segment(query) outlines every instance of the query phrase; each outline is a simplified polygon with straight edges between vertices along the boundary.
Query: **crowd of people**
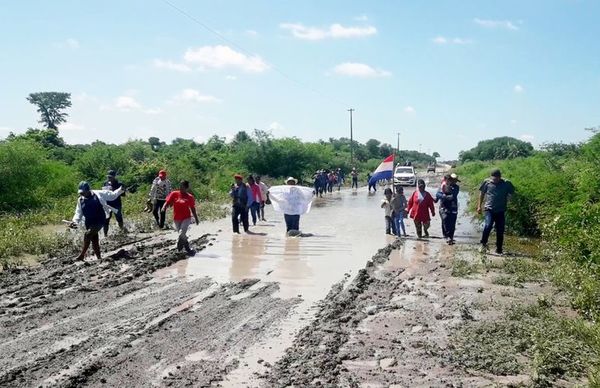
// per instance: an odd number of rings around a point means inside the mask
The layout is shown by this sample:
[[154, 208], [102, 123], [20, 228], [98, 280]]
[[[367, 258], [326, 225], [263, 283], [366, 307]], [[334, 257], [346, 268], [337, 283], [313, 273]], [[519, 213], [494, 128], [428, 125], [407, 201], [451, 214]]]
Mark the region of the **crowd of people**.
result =
[[[265, 205], [273, 203], [274, 209], [283, 213], [287, 232], [299, 233], [300, 215], [308, 212], [313, 196], [321, 196], [325, 191], [330, 193], [337, 187], [338, 192], [344, 183], [344, 173], [339, 168], [335, 170], [319, 170], [314, 175], [314, 188], [297, 186], [298, 180], [292, 177], [285, 180], [285, 186], [275, 186], [271, 188], [262, 181], [260, 176], [249, 175], [246, 179], [240, 174], [235, 175], [229, 194], [232, 201], [231, 216], [233, 233], [240, 234], [240, 225], [245, 233], [250, 233], [250, 219], [254, 227], [258, 221], [265, 221]], [[385, 213], [385, 233], [407, 238], [405, 219], [409, 217], [413, 220], [417, 238], [428, 238], [432, 218], [436, 213], [435, 203], [439, 204], [438, 208], [443, 236], [449, 246], [455, 244], [455, 234], [458, 212], [459, 179], [455, 173], [445, 175], [435, 195], [427, 191], [425, 180], [418, 179], [417, 188], [407, 200], [402, 186], [385, 189], [381, 205]], [[122, 198], [128, 190], [118, 179], [115, 170], [110, 170], [101, 190], [93, 190], [87, 181], [80, 182], [78, 190], [79, 196], [70, 227], [82, 226], [85, 231], [82, 251], [76, 260], [83, 260], [91, 244], [96, 258], [101, 259], [99, 240], [100, 230], [107, 236], [113, 214], [120, 229], [125, 231]], [[190, 190], [189, 181], [180, 181], [178, 190], [173, 190], [165, 170], [160, 170], [152, 183], [145, 210], [153, 214], [157, 227], [164, 229], [167, 209], [172, 208], [174, 229], [178, 232], [177, 250], [192, 255], [196, 254], [188, 243], [187, 232], [191, 222], [199, 223], [194, 196]], [[505, 214], [509, 198], [515, 192], [511, 182], [503, 180], [500, 170], [495, 170], [481, 185], [477, 206], [477, 212], [484, 215], [484, 228], [480, 242], [482, 251], [487, 251], [490, 233], [496, 227], [496, 254], [502, 254], [505, 228]], [[350, 173], [353, 188], [358, 188], [358, 173], [354, 167]]]
[[[455, 234], [459, 208], [458, 197], [460, 189], [458, 176], [454, 173], [445, 175], [434, 197], [426, 189], [426, 182], [422, 179], [417, 180], [417, 188], [407, 200], [402, 186], [396, 186], [394, 194], [391, 188], [386, 188], [381, 205], [385, 213], [385, 233], [403, 237], [407, 236], [404, 219], [409, 217], [413, 220], [416, 233], [418, 238], [428, 238], [432, 218], [436, 215], [435, 203], [439, 204], [438, 211], [441, 221], [442, 234], [447, 244], [455, 245]], [[495, 227], [496, 233], [496, 254], [503, 254], [503, 245], [505, 229], [505, 215], [508, 201], [514, 192], [514, 187], [510, 182], [502, 179], [500, 169], [491, 171], [490, 177], [481, 184], [477, 207], [477, 212], [484, 215], [484, 226], [480, 243], [482, 252], [488, 252], [488, 242], [491, 232]]]

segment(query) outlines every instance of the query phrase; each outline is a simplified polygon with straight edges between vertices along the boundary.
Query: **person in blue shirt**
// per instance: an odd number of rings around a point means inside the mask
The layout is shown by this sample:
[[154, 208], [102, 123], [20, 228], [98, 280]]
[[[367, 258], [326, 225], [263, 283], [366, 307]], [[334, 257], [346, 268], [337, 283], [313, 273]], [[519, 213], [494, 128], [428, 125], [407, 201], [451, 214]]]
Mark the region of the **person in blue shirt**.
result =
[[99, 244], [99, 231], [105, 226], [106, 220], [111, 212], [119, 213], [117, 209], [107, 204], [108, 201], [113, 201], [119, 197], [124, 191], [123, 186], [114, 191], [104, 190], [92, 190], [88, 182], [82, 181], [79, 185], [78, 190], [79, 196], [74, 216], [72, 220], [71, 226], [75, 227], [82, 223], [85, 228], [83, 249], [79, 256], [74, 260], [83, 260], [91, 244], [94, 252], [98, 260], [102, 259]]
[[249, 229], [248, 211], [252, 200], [252, 194], [249, 188], [243, 181], [243, 176], [239, 174], [234, 175], [235, 182], [231, 187], [229, 194], [232, 199], [232, 220], [233, 232], [239, 234], [240, 232], [239, 227], [240, 223], [242, 224], [245, 232], [248, 233]]
[[457, 183], [460, 182], [456, 174], [453, 173], [446, 176], [436, 195], [436, 202], [440, 202], [439, 211], [442, 222], [442, 231], [445, 239], [448, 245], [454, 245], [455, 241], [454, 238], [458, 213], [458, 196], [460, 189]]

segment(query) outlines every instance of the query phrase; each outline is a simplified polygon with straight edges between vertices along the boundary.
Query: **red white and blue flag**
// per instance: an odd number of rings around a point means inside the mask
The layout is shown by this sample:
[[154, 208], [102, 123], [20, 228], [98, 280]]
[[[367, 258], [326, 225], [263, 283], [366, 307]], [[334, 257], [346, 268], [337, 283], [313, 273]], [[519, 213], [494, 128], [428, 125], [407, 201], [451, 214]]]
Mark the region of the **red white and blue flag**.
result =
[[382, 162], [373, 173], [369, 181], [369, 184], [374, 184], [380, 180], [388, 180], [393, 178], [393, 173], [394, 157], [395, 156], [391, 155], [386, 158]]

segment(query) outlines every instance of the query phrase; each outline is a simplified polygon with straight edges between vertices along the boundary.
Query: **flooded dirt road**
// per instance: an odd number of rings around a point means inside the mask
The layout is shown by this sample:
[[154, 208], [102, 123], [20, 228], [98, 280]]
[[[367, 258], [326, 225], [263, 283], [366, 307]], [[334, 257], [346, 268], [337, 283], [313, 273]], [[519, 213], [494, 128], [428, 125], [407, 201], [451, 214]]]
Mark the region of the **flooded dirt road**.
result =
[[[386, 235], [380, 192], [370, 196], [364, 188], [354, 192], [346, 190], [315, 199], [312, 211], [301, 218], [300, 225], [307, 237], [286, 238], [283, 216], [266, 211], [267, 220], [251, 228], [252, 234], [232, 235], [229, 219], [194, 226], [190, 232], [193, 245], [199, 250], [195, 257], [185, 258], [174, 252], [175, 234], [171, 232], [157, 235], [132, 237], [131, 241], [114, 246], [106, 245], [106, 259], [101, 262], [89, 258], [85, 263], [74, 263], [65, 258], [55, 258], [34, 269], [2, 274], [0, 311], [0, 386], [268, 386], [358, 386], [363, 383], [385, 386], [393, 381], [406, 386], [444, 381], [461, 382], [465, 376], [443, 368], [443, 359], [428, 353], [423, 336], [437, 338], [442, 350], [451, 327], [462, 320], [463, 288], [480, 286], [455, 283], [443, 269], [445, 260], [474, 241], [474, 229], [466, 216], [460, 218], [457, 234], [458, 245], [450, 247], [443, 243], [438, 217], [433, 219], [430, 240], [417, 240], [410, 219], [407, 230], [413, 236], [402, 240]], [[435, 190], [440, 176], [431, 176], [431, 190]]]

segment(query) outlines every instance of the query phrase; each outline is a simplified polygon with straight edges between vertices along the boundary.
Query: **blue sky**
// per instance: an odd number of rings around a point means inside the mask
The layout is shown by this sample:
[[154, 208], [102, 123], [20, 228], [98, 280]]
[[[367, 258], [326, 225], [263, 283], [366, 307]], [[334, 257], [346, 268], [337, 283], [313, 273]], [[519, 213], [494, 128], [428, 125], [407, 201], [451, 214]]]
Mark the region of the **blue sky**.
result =
[[168, 0], [173, 5], [220, 34], [213, 34], [162, 0], [40, 1], [0, 2], [0, 79], [2, 102], [0, 106], [0, 137], [36, 126], [37, 113], [24, 97], [35, 91], [67, 91], [74, 97], [69, 122], [59, 129], [70, 144], [100, 140], [119, 143], [129, 139], [156, 136], [167, 141], [179, 136], [202, 141], [215, 134], [229, 138], [239, 130], [268, 129], [276, 136], [295, 136], [309, 141], [349, 135], [348, 107], [355, 108], [354, 135], [359, 142], [374, 138], [396, 145], [396, 132], [401, 132], [401, 147], [439, 153], [449, 159], [485, 138], [506, 135], [522, 138], [537, 145], [551, 141], [579, 141], [588, 137], [583, 128], [600, 125], [600, 2], [579, 0], [483, 1], [212, 1]]

